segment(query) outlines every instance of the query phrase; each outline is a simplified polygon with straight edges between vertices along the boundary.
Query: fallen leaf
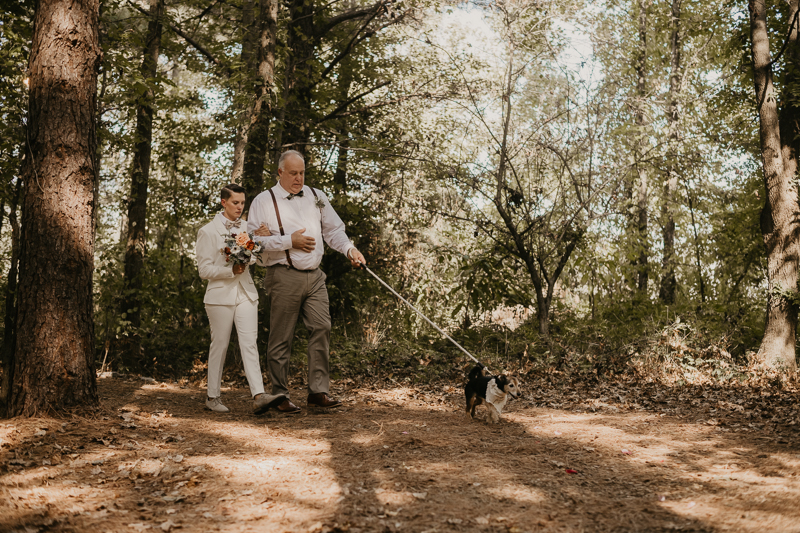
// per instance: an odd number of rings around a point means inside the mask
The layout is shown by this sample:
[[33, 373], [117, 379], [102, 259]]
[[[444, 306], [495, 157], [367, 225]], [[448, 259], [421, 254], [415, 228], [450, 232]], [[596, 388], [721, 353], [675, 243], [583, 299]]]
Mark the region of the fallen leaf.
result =
[[576, 474], [579, 472], [573, 469], [565, 469], [565, 472], [569, 474]]
[[423, 492], [419, 493], [412, 493], [412, 496], [418, 499], [422, 500], [426, 499], [427, 496], [427, 492]]
[[475, 522], [480, 525], [487, 525], [489, 524], [489, 520], [487, 518], [483, 517], [479, 517], [475, 519]]
[[626, 455], [630, 455], [632, 452], [626, 449], [622, 449], [621, 452], [621, 453]]
[[171, 520], [167, 520], [167, 521], [163, 523], [159, 526], [161, 530], [167, 532], [177, 525], [173, 522]]

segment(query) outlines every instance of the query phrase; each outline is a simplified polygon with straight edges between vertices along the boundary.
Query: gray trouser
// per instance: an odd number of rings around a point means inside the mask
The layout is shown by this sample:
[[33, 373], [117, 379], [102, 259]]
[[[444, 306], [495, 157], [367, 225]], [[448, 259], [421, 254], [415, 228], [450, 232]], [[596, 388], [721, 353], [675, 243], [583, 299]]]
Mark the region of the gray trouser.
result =
[[329, 393], [329, 349], [331, 325], [328, 294], [325, 283], [326, 275], [319, 269], [308, 271], [300, 271], [280, 265], [268, 267], [264, 283], [264, 289], [270, 297], [270, 326], [267, 357], [268, 367], [272, 384], [272, 394], [288, 394], [288, 370], [297, 318], [301, 316], [309, 333], [308, 350], [308, 393]]

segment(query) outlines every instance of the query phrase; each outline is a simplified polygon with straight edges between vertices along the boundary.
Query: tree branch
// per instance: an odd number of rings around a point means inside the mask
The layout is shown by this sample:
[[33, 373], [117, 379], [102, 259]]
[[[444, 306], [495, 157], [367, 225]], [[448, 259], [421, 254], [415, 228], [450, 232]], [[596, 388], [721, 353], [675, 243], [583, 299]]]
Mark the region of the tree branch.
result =
[[370, 24], [378, 14], [380, 10], [377, 10], [369, 16], [361, 27], [358, 29], [353, 37], [343, 50], [333, 59], [321, 74], [315, 85], [326, 78], [326, 77], [338, 63], [348, 55], [356, 42], [360, 33]]
[[338, 25], [347, 21], [360, 18], [375, 13], [376, 15], [385, 4], [386, 3], [382, 0], [364, 9], [357, 9], [345, 12], [330, 18], [327, 22], [320, 27], [315, 36], [320, 37], [325, 35]]
[[[229, 77], [231, 75], [231, 71], [229, 67], [221, 63], [213, 54], [178, 27], [169, 21], [164, 21], [167, 27], [176, 34], [182, 38], [204, 56], [209, 61], [215, 65], [222, 68], [225, 77]], [[129, 5], [146, 16], [150, 16], [148, 12], [139, 6], [128, 0]]]
[[316, 125], [336, 117], [339, 112], [344, 110], [351, 104], [369, 94], [383, 87], [392, 83], [392, 81], [388, 80], [351, 98], [340, 105], [330, 113], [316, 122]]

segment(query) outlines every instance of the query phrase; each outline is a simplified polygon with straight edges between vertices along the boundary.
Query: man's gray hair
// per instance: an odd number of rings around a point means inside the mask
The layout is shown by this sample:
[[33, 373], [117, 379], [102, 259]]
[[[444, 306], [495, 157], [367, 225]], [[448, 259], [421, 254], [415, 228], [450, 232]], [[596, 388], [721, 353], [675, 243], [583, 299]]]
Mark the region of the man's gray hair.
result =
[[296, 156], [300, 158], [304, 163], [305, 161], [303, 154], [298, 151], [294, 150], [287, 150], [280, 155], [278, 163], [278, 168], [283, 170], [284, 166], [284, 160], [291, 156]]

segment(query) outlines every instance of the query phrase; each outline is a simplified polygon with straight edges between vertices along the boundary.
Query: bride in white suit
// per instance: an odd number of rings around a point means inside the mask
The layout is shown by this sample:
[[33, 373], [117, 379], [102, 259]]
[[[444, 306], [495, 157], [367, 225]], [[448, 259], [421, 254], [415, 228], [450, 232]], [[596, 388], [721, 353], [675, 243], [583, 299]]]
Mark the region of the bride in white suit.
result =
[[[202, 279], [208, 280], [204, 301], [211, 329], [211, 343], [209, 352], [206, 407], [216, 412], [229, 412], [228, 408], [223, 405], [220, 399], [221, 378], [232, 327], [236, 326], [245, 372], [254, 401], [254, 412], [260, 414], [281, 403], [286, 397], [282, 395], [265, 395], [257, 346], [258, 310], [258, 294], [247, 265], [239, 264], [232, 265], [226, 262], [224, 237], [232, 233], [246, 232], [246, 223], [240, 219], [245, 203], [245, 191], [240, 185], [230, 184], [222, 188], [220, 196], [223, 209], [207, 224], [200, 229], [197, 236], [196, 253], [199, 274]], [[257, 235], [269, 236], [269, 230], [264, 227], [256, 231]]]

